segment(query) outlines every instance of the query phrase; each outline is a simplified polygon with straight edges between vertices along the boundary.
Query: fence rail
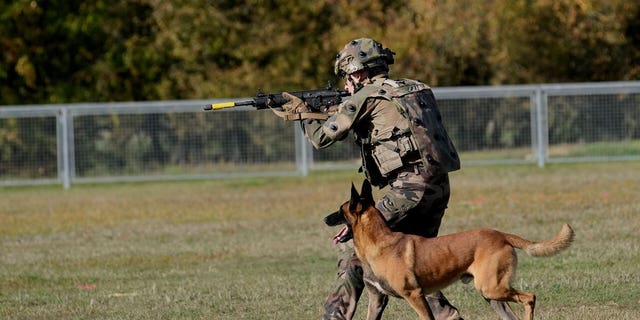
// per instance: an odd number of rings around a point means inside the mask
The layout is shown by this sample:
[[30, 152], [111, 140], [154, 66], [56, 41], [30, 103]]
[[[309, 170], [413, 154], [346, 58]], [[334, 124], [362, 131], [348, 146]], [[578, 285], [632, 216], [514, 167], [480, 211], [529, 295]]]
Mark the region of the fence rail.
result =
[[[324, 150], [313, 150], [306, 141], [297, 123], [284, 122], [267, 111], [255, 111], [248, 107], [212, 112], [202, 112], [202, 106], [225, 99], [206, 100], [59, 104], [6, 106], [0, 107], [0, 185], [61, 184], [66, 188], [76, 183], [269, 176], [274, 175], [306, 175], [310, 170], [358, 167], [359, 151], [349, 139]], [[527, 163], [543, 166], [549, 162], [640, 160], [640, 81], [616, 82], [434, 88], [445, 124], [461, 155], [463, 165], [477, 165]]]

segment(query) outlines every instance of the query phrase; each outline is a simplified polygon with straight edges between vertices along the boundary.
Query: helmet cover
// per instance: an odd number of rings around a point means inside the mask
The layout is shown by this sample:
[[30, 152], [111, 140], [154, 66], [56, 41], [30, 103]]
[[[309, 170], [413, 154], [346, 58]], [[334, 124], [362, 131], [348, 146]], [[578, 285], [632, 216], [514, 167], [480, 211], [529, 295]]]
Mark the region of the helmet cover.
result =
[[379, 67], [383, 67], [388, 70], [388, 65], [394, 64], [394, 52], [387, 48], [383, 48], [379, 42], [369, 38], [361, 38], [352, 41], [345, 45], [344, 49], [337, 54], [334, 71], [336, 75], [342, 78], [354, 72], [370, 68]]

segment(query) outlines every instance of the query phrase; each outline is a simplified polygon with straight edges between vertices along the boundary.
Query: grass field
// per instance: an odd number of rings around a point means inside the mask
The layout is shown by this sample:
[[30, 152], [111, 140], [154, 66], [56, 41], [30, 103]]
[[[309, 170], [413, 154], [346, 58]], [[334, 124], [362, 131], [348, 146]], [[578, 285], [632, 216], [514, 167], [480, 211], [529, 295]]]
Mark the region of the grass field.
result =
[[[315, 172], [306, 177], [88, 185], [78, 185], [66, 191], [57, 186], [0, 188], [0, 319], [319, 319], [321, 303], [334, 283], [336, 252], [329, 239], [338, 229], [325, 227], [321, 219], [348, 197], [351, 180], [360, 185], [362, 177], [348, 171], [338, 172]], [[538, 294], [537, 319], [640, 319], [640, 162], [557, 164], [541, 169], [535, 166], [467, 167], [451, 175], [453, 195], [440, 233], [446, 233], [487, 226], [523, 235], [534, 240], [554, 236], [564, 222], [570, 222], [576, 231], [576, 242], [569, 250], [551, 258], [532, 258], [520, 253], [520, 269], [514, 286]], [[459, 283], [446, 289], [445, 293], [467, 319], [497, 319], [492, 310], [475, 292], [472, 286]], [[385, 319], [416, 319], [415, 314], [403, 300], [391, 299]], [[363, 320], [367, 302], [364, 296], [357, 315]]]

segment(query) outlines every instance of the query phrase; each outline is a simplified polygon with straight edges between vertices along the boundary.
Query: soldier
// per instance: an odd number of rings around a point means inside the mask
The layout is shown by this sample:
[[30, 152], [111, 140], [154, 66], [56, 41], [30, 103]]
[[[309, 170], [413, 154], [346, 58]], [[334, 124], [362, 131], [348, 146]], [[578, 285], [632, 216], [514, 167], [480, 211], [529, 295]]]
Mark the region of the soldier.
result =
[[[325, 148], [346, 137], [351, 131], [361, 149], [363, 171], [372, 184], [381, 188], [389, 186], [388, 190], [376, 204], [394, 230], [429, 237], [436, 237], [450, 196], [448, 172], [459, 169], [460, 163], [455, 149], [441, 121], [441, 117], [432, 92], [428, 86], [418, 81], [406, 79], [394, 80], [388, 78], [389, 65], [394, 63], [393, 52], [372, 39], [362, 38], [348, 43], [336, 57], [335, 74], [344, 79], [345, 89], [352, 95], [337, 107], [337, 111], [325, 121], [314, 119], [303, 120], [302, 125], [306, 136], [315, 148]], [[351, 241], [344, 248], [338, 267], [338, 284], [327, 298], [323, 308], [323, 319], [351, 319], [355, 312], [357, 302], [364, 288], [363, 267], [356, 256]], [[427, 295], [427, 300], [436, 319], [461, 319], [457, 311], [441, 293]], [[290, 101], [282, 107], [287, 111], [296, 113], [309, 112], [300, 98], [284, 93]], [[351, 239], [344, 229], [333, 240], [340, 242]], [[379, 312], [383, 311], [387, 301], [386, 295], [379, 303]]]

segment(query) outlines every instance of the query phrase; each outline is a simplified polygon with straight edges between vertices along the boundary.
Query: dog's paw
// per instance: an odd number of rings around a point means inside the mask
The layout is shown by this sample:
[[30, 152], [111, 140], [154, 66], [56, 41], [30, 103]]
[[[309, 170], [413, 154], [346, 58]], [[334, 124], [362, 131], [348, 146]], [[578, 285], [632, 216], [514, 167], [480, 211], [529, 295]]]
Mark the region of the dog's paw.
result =
[[462, 283], [467, 284], [473, 281], [474, 277], [472, 275], [468, 274], [463, 274], [460, 279]]

